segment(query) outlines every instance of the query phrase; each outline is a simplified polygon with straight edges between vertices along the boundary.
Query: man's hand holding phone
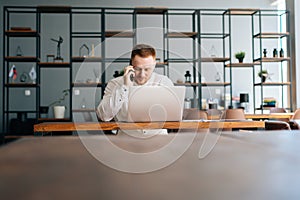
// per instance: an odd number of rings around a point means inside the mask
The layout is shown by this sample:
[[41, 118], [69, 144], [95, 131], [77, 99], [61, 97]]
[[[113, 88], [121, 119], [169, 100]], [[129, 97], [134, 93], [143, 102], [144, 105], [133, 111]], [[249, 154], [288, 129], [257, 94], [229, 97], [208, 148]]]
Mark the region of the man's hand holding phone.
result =
[[125, 66], [124, 72], [124, 76], [123, 74], [124, 80], [124, 84], [127, 86], [132, 86], [133, 84], [134, 79], [135, 75], [134, 71], [133, 66], [127, 66], [126, 68]]

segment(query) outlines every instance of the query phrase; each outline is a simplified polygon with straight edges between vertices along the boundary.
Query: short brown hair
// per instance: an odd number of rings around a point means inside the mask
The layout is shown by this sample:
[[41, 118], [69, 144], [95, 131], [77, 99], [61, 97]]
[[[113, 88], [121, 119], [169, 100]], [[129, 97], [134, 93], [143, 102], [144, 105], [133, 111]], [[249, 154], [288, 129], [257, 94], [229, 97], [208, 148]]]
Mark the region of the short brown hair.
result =
[[131, 62], [133, 58], [137, 55], [143, 58], [150, 56], [153, 56], [151, 57], [156, 58], [156, 53], [155, 49], [151, 46], [146, 44], [137, 44], [137, 45], [133, 47], [131, 54]]

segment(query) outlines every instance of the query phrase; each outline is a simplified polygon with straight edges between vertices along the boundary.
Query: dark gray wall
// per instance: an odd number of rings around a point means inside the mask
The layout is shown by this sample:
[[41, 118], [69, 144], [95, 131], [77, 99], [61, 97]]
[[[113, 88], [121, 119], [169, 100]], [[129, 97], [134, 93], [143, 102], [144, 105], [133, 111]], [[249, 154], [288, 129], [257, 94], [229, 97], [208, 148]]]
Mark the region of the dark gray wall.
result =
[[[1, 10], [3, 10], [3, 6], [7, 5], [11, 6], [16, 5], [29, 5], [33, 6], [42, 5], [60, 5], [83, 6], [115, 7], [126, 7], [147, 6], [161, 6], [171, 8], [225, 8], [223, 9], [232, 8], [251, 8], [272, 9], [276, 9], [276, 7], [271, 6], [271, 0], [253, 0], [249, 1], [231, 0], [205, 0], [201, 1], [189, 0], [184, 1], [178, 0], [151, 0], [153, 1], [145, 0], [128, 0], [124, 1], [110, 0], [111, 1], [103, 0], [87, 0], [89, 1], [73, 0], [61, 1], [55, 0], [51, 1], [39, 0], [30, 0], [26, 1], [22, 0], [2, 0], [0, 3]], [[44, 45], [48, 47], [42, 55], [49, 53], [48, 51], [55, 50], [55, 44], [50, 42], [49, 37], [57, 37], [57, 30], [63, 29], [63, 21], [57, 18], [57, 21], [51, 21], [46, 26], [41, 28], [46, 29], [49, 33], [46, 37]], [[59, 83], [66, 84], [64, 72], [57, 76], [50, 69], [42, 78], [50, 83]], [[238, 20], [232, 22], [236, 23], [234, 30], [236, 33], [237, 41], [242, 41], [237, 37], [244, 35], [249, 35], [250, 27], [243, 27], [244, 21]], [[242, 84], [236, 84], [233, 94], [237, 94], [242, 91], [252, 90], [250, 84], [241, 78], [242, 79], [237, 78], [235, 81]], [[54, 86], [49, 88], [42, 98], [42, 102], [44, 98], [45, 104], [46, 104], [52, 101], [55, 96], [59, 95], [60, 89], [59, 90]], [[237, 42], [234, 47], [236, 50], [245, 48], [243, 42]], [[69, 41], [65, 41], [63, 44], [62, 52], [68, 52], [67, 49]], [[0, 58], [1, 64], [3, 59], [3, 50], [1, 47], [0, 52]], [[0, 80], [2, 85], [3, 70], [0, 70]], [[15, 104], [23, 105], [25, 102], [19, 102], [17, 97]], [[152, 26], [151, 21], [146, 20], [144, 25], [148, 23], [149, 26]], [[3, 17], [1, 14], [0, 19], [1, 28], [2, 27]], [[2, 90], [1, 91], [0, 101], [2, 106]], [[68, 57], [68, 53], [63, 53], [63, 57]], [[237, 73], [243, 75], [244, 71], [237, 71]], [[3, 33], [1, 30], [0, 37], [3, 38]], [[250, 44], [246, 44], [246, 48], [250, 48]], [[2, 125], [2, 115], [1, 117], [1, 127]], [[180, 27], [175, 27], [179, 30], [180, 30]], [[236, 76], [240, 78], [244, 76]], [[2, 112], [2, 107], [1, 108], [1, 114]]]

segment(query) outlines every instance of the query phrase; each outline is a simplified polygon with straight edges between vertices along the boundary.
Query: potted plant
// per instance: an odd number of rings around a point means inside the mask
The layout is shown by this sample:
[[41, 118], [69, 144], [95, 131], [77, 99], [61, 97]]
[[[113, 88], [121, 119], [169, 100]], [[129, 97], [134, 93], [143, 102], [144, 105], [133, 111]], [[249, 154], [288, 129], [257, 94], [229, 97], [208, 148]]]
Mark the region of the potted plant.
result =
[[265, 82], [269, 75], [268, 71], [266, 70], [261, 70], [258, 74], [259, 77], [261, 78], [262, 82]]
[[236, 57], [239, 61], [239, 63], [243, 63], [243, 60], [245, 56], [245, 52], [241, 51], [239, 53], [238, 51], [235, 55], [235, 59]]
[[54, 112], [54, 117], [57, 118], [64, 118], [65, 108], [65, 106], [59, 104], [61, 103], [61, 102], [65, 100], [65, 98], [69, 93], [69, 89], [66, 89], [62, 91], [62, 96], [60, 98], [53, 102], [48, 105], [48, 107], [53, 106]]

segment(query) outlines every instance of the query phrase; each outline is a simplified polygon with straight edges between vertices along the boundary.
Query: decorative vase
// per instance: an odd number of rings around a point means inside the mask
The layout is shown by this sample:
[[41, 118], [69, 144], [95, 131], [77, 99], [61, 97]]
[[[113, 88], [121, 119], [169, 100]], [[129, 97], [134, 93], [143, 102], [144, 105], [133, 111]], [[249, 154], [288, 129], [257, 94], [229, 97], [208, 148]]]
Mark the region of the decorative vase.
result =
[[43, 114], [48, 114], [49, 107], [47, 106], [40, 106], [40, 113]]
[[54, 118], [61, 119], [65, 118], [64, 117], [65, 111], [65, 106], [55, 106], [53, 107], [54, 111]]

